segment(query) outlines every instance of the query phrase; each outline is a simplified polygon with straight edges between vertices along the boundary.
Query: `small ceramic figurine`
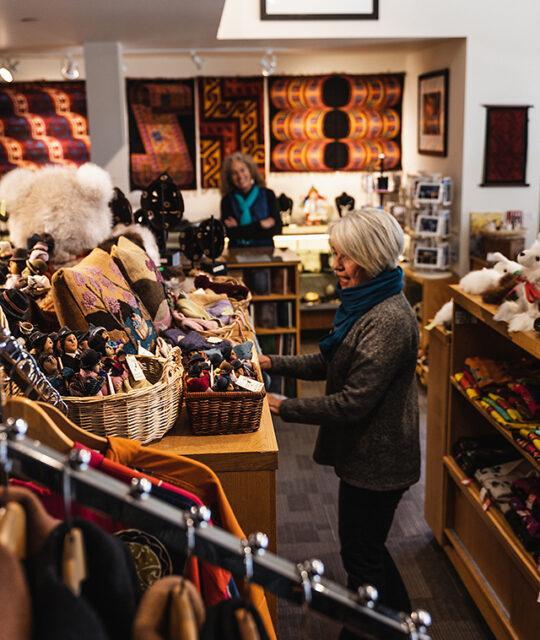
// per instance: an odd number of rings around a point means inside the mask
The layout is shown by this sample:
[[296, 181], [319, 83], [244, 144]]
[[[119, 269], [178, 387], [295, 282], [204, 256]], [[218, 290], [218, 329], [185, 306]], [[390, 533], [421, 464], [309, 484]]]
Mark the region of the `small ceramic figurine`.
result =
[[311, 187], [302, 204], [305, 216], [305, 225], [319, 224], [323, 223], [326, 218], [324, 208], [321, 202], [327, 199], [320, 195], [315, 187]]

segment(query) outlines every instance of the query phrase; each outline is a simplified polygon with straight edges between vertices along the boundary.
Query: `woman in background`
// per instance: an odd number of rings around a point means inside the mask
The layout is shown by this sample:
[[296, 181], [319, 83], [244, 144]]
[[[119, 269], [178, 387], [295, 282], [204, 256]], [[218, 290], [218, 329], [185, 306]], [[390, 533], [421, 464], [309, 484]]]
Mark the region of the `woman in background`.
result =
[[[334, 270], [339, 280], [337, 290], [341, 303], [335, 316], [333, 331], [320, 341], [320, 353], [294, 356], [260, 355], [261, 368], [279, 374], [309, 380], [326, 380], [326, 391], [323, 397], [281, 399], [268, 395], [270, 410], [286, 421], [320, 425], [314, 456], [316, 463], [332, 466], [340, 479], [338, 517], [342, 561], [348, 576], [348, 588], [355, 589], [364, 584], [371, 584], [378, 589], [381, 603], [398, 611], [411, 612], [411, 606], [405, 586], [385, 544], [395, 511], [403, 493], [420, 477], [420, 459], [417, 394], [415, 372], [418, 347], [418, 325], [414, 314], [403, 292], [403, 271], [397, 264], [404, 245], [403, 232], [393, 215], [378, 209], [368, 208], [351, 212], [331, 225], [329, 231]], [[349, 637], [345, 631], [341, 638]]]
[[221, 174], [221, 189], [222, 193], [221, 208], [221, 219], [225, 226], [229, 240], [229, 247], [236, 248], [244, 246], [261, 247], [274, 247], [273, 236], [280, 234], [282, 226], [278, 204], [274, 192], [266, 187], [253, 158], [247, 154], [236, 152], [227, 157], [224, 162]]

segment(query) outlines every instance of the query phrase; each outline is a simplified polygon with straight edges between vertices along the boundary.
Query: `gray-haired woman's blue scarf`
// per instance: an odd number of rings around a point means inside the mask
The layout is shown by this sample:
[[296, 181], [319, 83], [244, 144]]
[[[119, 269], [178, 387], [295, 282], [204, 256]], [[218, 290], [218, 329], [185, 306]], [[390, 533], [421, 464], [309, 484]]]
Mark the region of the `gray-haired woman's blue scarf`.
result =
[[403, 271], [400, 266], [391, 270], [385, 271], [368, 281], [361, 284], [343, 289], [338, 283], [336, 290], [341, 303], [334, 317], [333, 330], [319, 341], [319, 345], [321, 353], [327, 361], [331, 360], [337, 349], [350, 329], [358, 319], [373, 307], [387, 298], [397, 294], [403, 289], [404, 284]]

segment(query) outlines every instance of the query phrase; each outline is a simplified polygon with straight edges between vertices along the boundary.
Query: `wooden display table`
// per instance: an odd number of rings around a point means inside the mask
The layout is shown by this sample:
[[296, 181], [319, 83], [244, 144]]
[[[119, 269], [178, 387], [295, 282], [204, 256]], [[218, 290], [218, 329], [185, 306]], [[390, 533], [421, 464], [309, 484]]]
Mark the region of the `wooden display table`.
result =
[[[150, 446], [167, 452], [191, 457], [207, 465], [218, 475], [235, 514], [246, 535], [258, 531], [266, 533], [269, 539], [269, 551], [276, 553], [277, 548], [276, 501], [276, 471], [278, 467], [278, 446], [266, 397], [264, 401], [259, 431], [249, 434], [206, 436], [194, 435], [189, 425], [189, 416], [184, 405], [179, 422], [159, 441]], [[274, 624], [277, 629], [277, 597], [268, 593], [267, 598]]]

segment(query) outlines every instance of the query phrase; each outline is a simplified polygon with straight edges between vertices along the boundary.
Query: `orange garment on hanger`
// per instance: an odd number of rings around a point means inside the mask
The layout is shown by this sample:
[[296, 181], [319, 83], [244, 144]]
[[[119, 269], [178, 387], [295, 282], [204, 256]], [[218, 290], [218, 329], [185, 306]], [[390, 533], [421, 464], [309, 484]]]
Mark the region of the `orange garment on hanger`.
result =
[[[242, 539], [246, 537], [238, 522], [217, 475], [206, 465], [190, 458], [165, 452], [151, 447], [142, 446], [140, 442], [123, 438], [109, 437], [109, 446], [104, 457], [117, 462], [144, 471], [194, 493], [212, 510], [212, 518], [215, 524]], [[270, 640], [277, 640], [274, 630], [263, 589], [256, 585], [252, 585], [250, 589], [251, 600], [259, 612], [267, 630]]]

